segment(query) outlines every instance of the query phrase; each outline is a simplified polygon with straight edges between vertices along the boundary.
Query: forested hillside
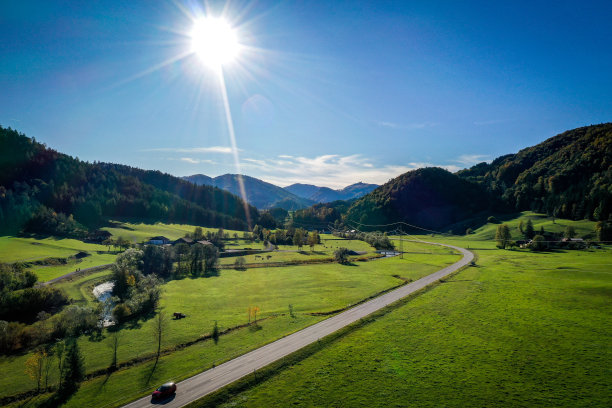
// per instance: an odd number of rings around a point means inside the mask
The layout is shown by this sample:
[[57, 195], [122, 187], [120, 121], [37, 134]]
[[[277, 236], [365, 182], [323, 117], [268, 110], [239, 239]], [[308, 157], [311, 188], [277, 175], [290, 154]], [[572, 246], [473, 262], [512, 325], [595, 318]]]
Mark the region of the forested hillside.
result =
[[574, 129], [551, 138], [535, 146], [524, 149], [515, 154], [511, 154], [500, 157], [489, 164], [483, 163], [457, 173], [460, 177], [479, 184], [495, 195], [499, 196], [512, 208], [518, 210], [532, 210], [563, 218], [580, 219], [607, 220], [612, 213], [612, 123], [608, 123]]
[[353, 222], [365, 224], [384, 224], [401, 221], [427, 228], [437, 229], [470, 217], [485, 210], [499, 209], [503, 208], [501, 202], [479, 185], [465, 180], [441, 168], [424, 168], [411, 171], [397, 177], [358, 200], [350, 207], [346, 215], [346, 220], [349, 224]]
[[[180, 222], [237, 229], [247, 229], [247, 224], [244, 204], [241, 199], [225, 191], [207, 186], [200, 186], [158, 171], [147, 171], [127, 166], [107, 163], [87, 163], [53, 150], [14, 130], [0, 127], [0, 229], [6, 232], [26, 231], [64, 235], [82, 235], [86, 229], [97, 226], [110, 217], [129, 217], [154, 221]], [[252, 220], [256, 220], [259, 214], [255, 208], [248, 206], [249, 215]]]

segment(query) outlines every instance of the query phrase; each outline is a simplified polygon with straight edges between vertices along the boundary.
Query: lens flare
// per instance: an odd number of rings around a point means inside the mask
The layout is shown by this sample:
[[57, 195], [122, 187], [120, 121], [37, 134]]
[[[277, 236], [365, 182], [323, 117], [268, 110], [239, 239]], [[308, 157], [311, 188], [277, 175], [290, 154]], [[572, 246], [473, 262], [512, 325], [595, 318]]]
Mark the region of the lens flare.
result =
[[215, 68], [234, 61], [238, 55], [240, 48], [236, 32], [226, 20], [222, 18], [206, 17], [195, 20], [191, 33], [191, 46], [192, 52], [199, 56], [204, 63]]

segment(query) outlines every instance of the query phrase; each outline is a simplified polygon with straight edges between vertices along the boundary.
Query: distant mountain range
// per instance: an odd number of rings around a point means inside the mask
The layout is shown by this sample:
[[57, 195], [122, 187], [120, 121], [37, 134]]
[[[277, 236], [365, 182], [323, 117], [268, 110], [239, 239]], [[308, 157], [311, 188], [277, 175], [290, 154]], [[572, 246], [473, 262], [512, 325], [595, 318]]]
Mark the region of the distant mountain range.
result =
[[459, 232], [475, 220], [486, 220], [487, 215], [516, 211], [531, 210], [562, 218], [606, 221], [612, 218], [612, 122], [570, 130], [517, 153], [502, 156], [489, 163], [481, 163], [453, 174], [440, 168], [424, 168], [405, 173], [380, 186], [357, 183], [340, 190], [306, 184], [294, 184], [285, 189], [249, 176], [242, 176], [249, 206], [245, 206], [241, 198], [239, 176], [228, 174], [213, 178], [203, 175], [179, 178], [156, 171], [147, 171], [123, 165], [96, 162], [88, 163], [58, 152], [14, 130], [0, 127], [0, 233], [24, 232], [80, 237], [111, 219], [123, 217], [152, 221], [177, 222], [244, 230], [260, 221], [258, 209], [281, 208], [297, 211], [293, 218], [303, 225], [316, 227], [343, 222], [349, 225], [386, 224], [400, 221], [436, 230], [452, 229]]
[[361, 197], [369, 193], [379, 186], [375, 184], [368, 184], [359, 182], [338, 190], [334, 190], [327, 187], [320, 187], [313, 185], [296, 183], [284, 188], [286, 190], [298, 196], [308, 199], [317, 203], [326, 203], [341, 200], [350, 200]]
[[[288, 210], [294, 210], [306, 208], [317, 203], [325, 203], [340, 200], [349, 200], [363, 196], [379, 186], [373, 184], [357, 183], [340, 190], [335, 190], [325, 187], [320, 187], [308, 184], [294, 184], [283, 188], [253, 177], [244, 175], [242, 176], [248, 203], [260, 209], [266, 209], [278, 207]], [[227, 174], [212, 178], [201, 174], [182, 177], [195, 184], [213, 186], [226, 190], [241, 197], [238, 175], [234, 174]]]
[[[247, 201], [252, 205], [260, 209], [267, 209], [275, 207], [279, 207], [288, 210], [294, 210], [308, 207], [316, 203], [315, 202], [296, 195], [280, 187], [253, 177], [243, 175], [242, 178], [246, 194]], [[198, 185], [206, 185], [220, 188], [240, 197], [241, 195], [239, 180], [239, 176], [235, 174], [227, 174], [212, 178], [201, 174], [183, 177], [186, 180]]]

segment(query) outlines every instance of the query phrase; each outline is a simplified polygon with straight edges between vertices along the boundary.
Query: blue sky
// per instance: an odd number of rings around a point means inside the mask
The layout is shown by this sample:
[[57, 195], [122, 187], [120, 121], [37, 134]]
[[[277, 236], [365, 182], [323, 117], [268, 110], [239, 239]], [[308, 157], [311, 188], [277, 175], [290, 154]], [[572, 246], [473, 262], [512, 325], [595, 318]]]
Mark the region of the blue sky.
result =
[[434, 164], [454, 171], [538, 143], [565, 130], [612, 120], [612, 3], [567, 1], [492, 2], [488, 1], [370, 1], [204, 2], [190, 1], [25, 1], [0, 3], [0, 124], [20, 131], [60, 151], [90, 161], [108, 161], [167, 172], [179, 176], [200, 173], [212, 176], [236, 172], [218, 75], [189, 53], [192, 17], [203, 14], [223, 15], [236, 27], [244, 51], [235, 63], [223, 68], [242, 172], [281, 185], [303, 182], [338, 188], [358, 181], [382, 183], [410, 169]]

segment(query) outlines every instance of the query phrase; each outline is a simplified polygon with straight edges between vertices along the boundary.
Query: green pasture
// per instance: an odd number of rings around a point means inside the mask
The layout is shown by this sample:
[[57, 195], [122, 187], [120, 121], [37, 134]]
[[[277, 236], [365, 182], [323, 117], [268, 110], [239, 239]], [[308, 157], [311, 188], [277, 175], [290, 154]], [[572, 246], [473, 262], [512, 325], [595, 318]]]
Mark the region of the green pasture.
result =
[[87, 268], [108, 264], [112, 264], [114, 262], [117, 255], [113, 253], [109, 253], [97, 254], [97, 253], [77, 261], [75, 260], [70, 260], [66, 265], [40, 266], [34, 266], [30, 269], [38, 276], [40, 282], [48, 281], [54, 278], [73, 272], [78, 269], [83, 270]]
[[[106, 246], [84, 242], [73, 239], [62, 239], [50, 237], [41, 239], [4, 236], [0, 238], [0, 263], [31, 262], [40, 261], [49, 258], [66, 258], [67, 264], [57, 264], [33, 265], [29, 268], [38, 276], [39, 281], [44, 282], [63, 275], [73, 272], [78, 269], [84, 269], [114, 262], [117, 253], [108, 253]], [[86, 252], [88, 256], [78, 259], [72, 257], [81, 252]]]
[[[612, 399], [612, 260], [612, 250], [564, 251], [538, 253], [525, 250], [499, 250], [490, 242], [477, 242], [473, 239], [443, 240], [465, 247], [478, 245], [476, 266], [466, 268], [440, 284], [406, 302], [401, 302], [387, 313], [357, 328], [320, 351], [289, 368], [279, 371], [268, 380], [232, 398], [224, 407], [340, 406], [344, 407], [443, 406], [475, 406], [608, 407]], [[557, 220], [555, 224], [566, 224], [566, 220]], [[430, 236], [421, 236], [425, 240], [435, 240]]]
[[[152, 237], [157, 236], [165, 236], [171, 240], [175, 240], [186, 235], [187, 233], [192, 234], [196, 226], [184, 224], [174, 224], [154, 223], [152, 224], [112, 221], [112, 226], [101, 228], [103, 230], [109, 231], [115, 238], [119, 237], [123, 237], [134, 243], [140, 243], [146, 241]], [[238, 233], [239, 237], [242, 237], [243, 231], [223, 230], [233, 237], [233, 233]], [[202, 229], [205, 234], [209, 231], [213, 232], [217, 232], [218, 228], [203, 228]]]
[[[279, 263], [297, 261], [323, 260], [324, 259], [333, 260], [334, 253], [339, 247], [344, 247], [359, 253], [366, 253], [363, 255], [357, 255], [353, 258], [358, 258], [368, 254], [371, 257], [375, 253], [375, 249], [363, 241], [338, 238], [328, 234], [321, 234], [321, 244], [315, 245], [311, 250], [310, 246], [304, 245], [300, 251], [296, 245], [280, 245], [277, 250], [269, 251], [259, 254], [243, 255], [247, 264], [260, 264]], [[225, 257], [219, 259], [220, 265], [232, 265], [235, 261], [237, 257]], [[226, 249], [234, 249], [231, 247], [226, 244]], [[244, 243], [245, 246], [251, 245]]]
[[575, 221], [550, 217], [544, 214], [535, 213], [530, 211], [525, 211], [507, 219], [501, 216], [499, 217], [499, 224], [494, 224], [488, 223], [482, 227], [474, 231], [474, 233], [466, 237], [473, 240], [490, 240], [494, 239], [497, 227], [500, 224], [505, 224], [509, 226], [513, 240], [524, 239], [518, 228], [520, 221], [525, 225], [530, 219], [537, 234], [542, 226], [546, 232], [563, 233], [567, 226], [573, 226], [578, 238], [590, 239], [594, 240], [596, 237], [594, 228], [596, 223], [588, 220], [581, 220]]
[[[196, 339], [211, 332], [216, 319], [221, 330], [243, 324], [248, 321], [247, 311], [249, 307], [257, 307], [261, 310], [257, 317], [280, 323], [279, 333], [287, 334], [321, 319], [307, 314], [315, 312], [331, 312], [348, 306], [402, 283], [401, 279], [391, 276], [398, 275], [406, 279], [417, 279], [457, 260], [459, 255], [443, 254], [433, 257], [428, 253], [416, 253], [402, 259], [391, 258], [365, 262], [356, 262], [352, 265], [327, 264], [251, 269], [246, 271], [222, 270], [218, 276], [204, 278], [175, 280], [164, 284], [161, 304], [166, 313], [181, 312], [188, 316], [181, 320], [170, 320], [163, 348], [170, 348]], [[118, 350], [119, 363], [155, 352], [155, 346], [152, 334], [153, 321], [149, 319], [126, 325], [120, 331], [126, 343]], [[32, 389], [34, 385], [24, 372], [28, 354], [0, 358], [0, 370], [13, 373], [0, 379], [0, 397]], [[104, 338], [96, 339], [83, 336], [78, 340], [88, 372], [106, 368], [110, 362], [111, 352]], [[103, 280], [104, 271], [61, 284], [76, 301], [91, 301], [90, 287]], [[251, 349], [260, 344], [251, 342], [250, 332], [246, 330], [240, 346], [242, 350]], [[293, 305], [297, 320], [287, 319], [289, 303]], [[178, 376], [184, 373], [178, 365], [174, 375]], [[109, 390], [109, 395], [100, 400], [108, 402], [113, 394]], [[52, 374], [50, 382], [56, 381]], [[103, 337], [109, 335], [105, 330]], [[213, 361], [223, 358], [215, 357]]]
[[80, 252], [87, 252], [91, 254], [102, 252], [106, 253], [108, 248], [102, 245], [87, 243], [73, 239], [65, 239], [49, 237], [42, 239], [14, 237], [10, 236], [2, 236], [0, 239], [0, 262], [4, 263], [27, 262], [40, 260], [51, 257], [58, 258], [65, 258], [76, 254]]

